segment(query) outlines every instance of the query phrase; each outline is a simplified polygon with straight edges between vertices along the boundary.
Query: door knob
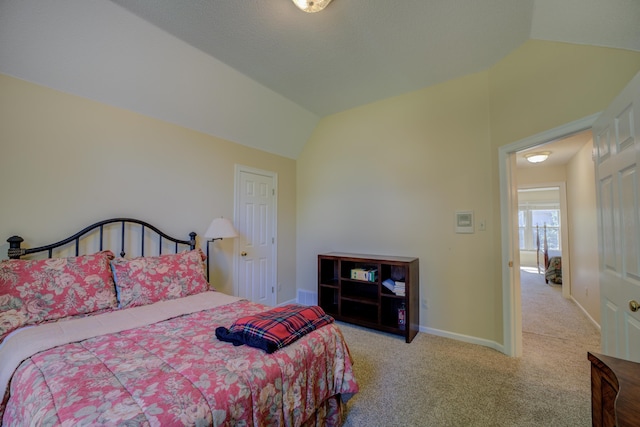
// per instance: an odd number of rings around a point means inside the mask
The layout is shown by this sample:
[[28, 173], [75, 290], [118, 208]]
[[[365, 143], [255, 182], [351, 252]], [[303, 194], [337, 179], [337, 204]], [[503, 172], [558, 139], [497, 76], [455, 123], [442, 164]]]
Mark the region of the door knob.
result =
[[244, 257], [248, 254], [247, 253], [246, 251], [242, 251], [240, 255]]
[[640, 303], [634, 300], [630, 300], [632, 301], [629, 301], [629, 307], [632, 312], [637, 312], [640, 308]]

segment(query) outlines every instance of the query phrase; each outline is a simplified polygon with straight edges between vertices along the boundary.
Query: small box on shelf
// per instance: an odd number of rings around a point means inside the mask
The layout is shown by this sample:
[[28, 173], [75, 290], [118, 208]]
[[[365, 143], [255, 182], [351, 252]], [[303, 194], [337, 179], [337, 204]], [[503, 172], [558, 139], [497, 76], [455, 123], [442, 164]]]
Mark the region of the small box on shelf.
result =
[[351, 271], [351, 279], [373, 282], [377, 281], [377, 269], [373, 268], [352, 268]]

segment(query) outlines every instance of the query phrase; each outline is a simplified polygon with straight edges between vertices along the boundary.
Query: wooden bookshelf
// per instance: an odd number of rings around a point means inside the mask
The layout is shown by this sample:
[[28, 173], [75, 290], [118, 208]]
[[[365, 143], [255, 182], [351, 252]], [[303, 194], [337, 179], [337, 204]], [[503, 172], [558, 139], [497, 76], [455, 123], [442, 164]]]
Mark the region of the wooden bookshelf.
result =
[[[419, 324], [419, 258], [369, 255], [333, 252], [318, 255], [318, 303], [326, 312], [338, 320], [404, 336], [406, 342], [410, 343], [418, 332]], [[351, 279], [351, 270], [358, 268], [378, 270], [375, 281]], [[387, 279], [405, 283], [405, 295], [397, 295], [382, 284]], [[404, 303], [405, 311], [405, 325], [398, 323], [398, 311]]]

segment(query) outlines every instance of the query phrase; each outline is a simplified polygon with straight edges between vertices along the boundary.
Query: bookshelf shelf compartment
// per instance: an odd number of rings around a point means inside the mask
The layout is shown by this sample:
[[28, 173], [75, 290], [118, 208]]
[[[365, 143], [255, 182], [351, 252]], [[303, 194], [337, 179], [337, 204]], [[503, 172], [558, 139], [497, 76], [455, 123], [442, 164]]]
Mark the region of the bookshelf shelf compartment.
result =
[[[332, 252], [318, 255], [318, 304], [329, 314], [338, 320], [403, 336], [409, 344], [418, 332], [419, 322], [419, 258], [368, 255]], [[351, 279], [351, 269], [369, 269], [378, 271], [374, 281]], [[382, 284], [387, 279], [405, 284], [405, 295], [397, 295]], [[404, 303], [405, 313], [405, 325], [398, 325], [398, 312]]]
[[358, 303], [359, 304], [366, 304], [378, 306], [378, 301], [374, 299], [369, 298], [369, 299], [366, 298], [353, 296], [351, 297], [342, 296], [341, 299], [343, 303], [343, 305], [345, 301], [349, 301]]

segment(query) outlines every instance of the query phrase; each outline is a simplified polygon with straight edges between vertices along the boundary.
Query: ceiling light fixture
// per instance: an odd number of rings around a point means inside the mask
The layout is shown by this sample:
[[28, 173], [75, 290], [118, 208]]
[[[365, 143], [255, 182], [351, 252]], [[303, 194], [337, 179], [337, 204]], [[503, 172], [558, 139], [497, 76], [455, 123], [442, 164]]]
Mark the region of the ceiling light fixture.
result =
[[551, 153], [548, 151], [544, 151], [546, 152], [538, 152], [525, 154], [524, 156], [527, 161], [531, 163], [539, 163], [543, 162], [548, 158]]
[[332, 0], [292, 0], [296, 6], [300, 9], [305, 12], [311, 13], [318, 12], [324, 9]]

